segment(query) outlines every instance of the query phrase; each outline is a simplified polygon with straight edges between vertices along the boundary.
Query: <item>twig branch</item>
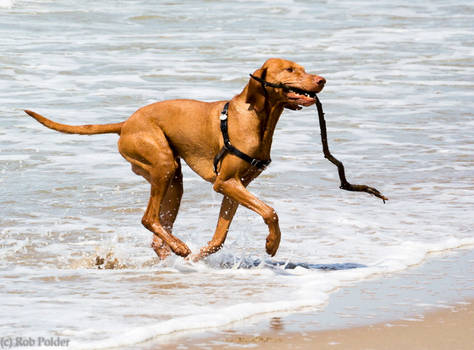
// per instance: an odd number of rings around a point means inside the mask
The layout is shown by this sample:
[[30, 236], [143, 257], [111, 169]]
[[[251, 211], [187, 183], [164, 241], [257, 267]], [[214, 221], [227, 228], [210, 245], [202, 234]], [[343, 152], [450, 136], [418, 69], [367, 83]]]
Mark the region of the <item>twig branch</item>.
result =
[[324, 113], [320, 102], [317, 96], [315, 96], [315, 101], [318, 113], [321, 133], [321, 139], [322, 143], [323, 151], [325, 158], [337, 166], [338, 170], [339, 177], [341, 182], [340, 188], [344, 190], [366, 192], [379, 198], [383, 200], [384, 204], [388, 198], [383, 195], [375, 188], [364, 185], [355, 185], [351, 184], [346, 180], [344, 167], [342, 163], [338, 160], [330, 153], [327, 140], [327, 136], [326, 125], [324, 117]]

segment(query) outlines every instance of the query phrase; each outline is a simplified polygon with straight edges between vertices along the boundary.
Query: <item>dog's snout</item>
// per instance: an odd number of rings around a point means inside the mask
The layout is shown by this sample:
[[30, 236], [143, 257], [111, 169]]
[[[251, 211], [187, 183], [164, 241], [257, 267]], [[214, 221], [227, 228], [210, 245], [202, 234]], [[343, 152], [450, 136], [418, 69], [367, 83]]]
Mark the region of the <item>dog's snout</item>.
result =
[[326, 82], [325, 78], [318, 76], [317, 75], [314, 79], [315, 83], [320, 86], [324, 86]]

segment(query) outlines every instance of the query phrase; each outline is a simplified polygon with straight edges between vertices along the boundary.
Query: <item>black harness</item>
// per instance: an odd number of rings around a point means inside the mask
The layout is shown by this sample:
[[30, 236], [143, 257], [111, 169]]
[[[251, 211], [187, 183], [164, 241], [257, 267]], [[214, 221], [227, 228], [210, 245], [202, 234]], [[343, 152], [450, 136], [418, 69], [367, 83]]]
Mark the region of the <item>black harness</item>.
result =
[[220, 118], [220, 126], [222, 134], [224, 141], [224, 145], [215, 157], [214, 160], [214, 170], [217, 175], [218, 173], [218, 167], [219, 163], [223, 160], [224, 156], [228, 153], [232, 154], [242, 159], [247, 162], [252, 166], [257, 168], [263, 170], [271, 163], [271, 159], [266, 160], [262, 160], [254, 158], [242, 152], [235, 147], [231, 144], [228, 132], [228, 112], [229, 102], [227, 102], [224, 107], [221, 113]]

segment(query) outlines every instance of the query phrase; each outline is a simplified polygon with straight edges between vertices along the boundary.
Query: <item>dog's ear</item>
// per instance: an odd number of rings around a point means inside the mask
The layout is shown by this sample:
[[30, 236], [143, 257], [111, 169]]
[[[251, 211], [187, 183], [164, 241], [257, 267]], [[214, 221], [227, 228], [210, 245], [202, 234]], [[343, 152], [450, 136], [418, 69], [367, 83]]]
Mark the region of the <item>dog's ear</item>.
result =
[[[250, 77], [247, 93], [246, 99], [246, 103], [253, 105], [253, 108], [258, 112], [262, 111], [265, 106], [265, 93], [264, 88], [260, 82]], [[253, 75], [264, 80], [266, 75], [266, 68], [260, 68], [253, 73]]]

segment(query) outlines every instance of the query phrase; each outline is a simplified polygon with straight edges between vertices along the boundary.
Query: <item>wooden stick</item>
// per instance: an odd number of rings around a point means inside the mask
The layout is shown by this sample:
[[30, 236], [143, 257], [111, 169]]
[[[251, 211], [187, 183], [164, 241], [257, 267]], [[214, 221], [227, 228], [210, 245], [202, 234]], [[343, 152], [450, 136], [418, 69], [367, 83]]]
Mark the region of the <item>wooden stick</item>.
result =
[[346, 180], [344, 168], [343, 164], [332, 155], [329, 150], [327, 139], [326, 123], [325, 122], [323, 109], [321, 104], [317, 96], [315, 96], [315, 101], [318, 113], [321, 133], [321, 139], [322, 143], [323, 151], [325, 158], [337, 166], [338, 170], [339, 177], [341, 182], [340, 188], [344, 190], [366, 192], [377, 197], [382, 199], [384, 203], [388, 199], [383, 195], [375, 188], [364, 185], [355, 185], [351, 184]]

